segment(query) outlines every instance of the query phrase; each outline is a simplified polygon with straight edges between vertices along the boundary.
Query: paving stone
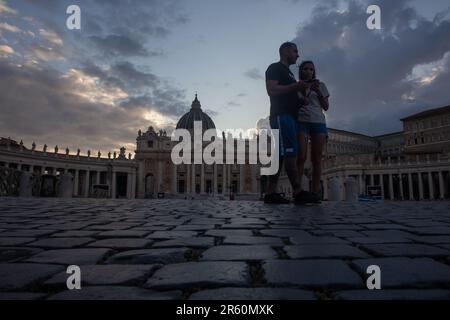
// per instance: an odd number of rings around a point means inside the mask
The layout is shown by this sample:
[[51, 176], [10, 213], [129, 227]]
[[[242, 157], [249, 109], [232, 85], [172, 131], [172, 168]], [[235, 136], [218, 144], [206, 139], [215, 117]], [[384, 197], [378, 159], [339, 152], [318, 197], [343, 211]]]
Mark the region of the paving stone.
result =
[[114, 230], [112, 231], [107, 231], [101, 232], [96, 235], [97, 238], [143, 238], [151, 232], [149, 231], [129, 230]]
[[[147, 279], [159, 265], [153, 264], [146, 265], [90, 265], [80, 266], [81, 276], [81, 286], [104, 285], [135, 285]], [[48, 285], [56, 285], [65, 286], [68, 276], [67, 272], [61, 272], [45, 282]]]
[[431, 290], [416, 290], [412, 289], [406, 290], [386, 290], [383, 289], [379, 290], [355, 290], [335, 292], [336, 299], [343, 300], [450, 300], [450, 290], [437, 290], [439, 289]]
[[371, 257], [371, 256], [357, 248], [353, 247], [349, 245], [341, 244], [318, 244], [316, 245], [305, 245], [285, 246], [283, 249], [291, 259], [318, 258], [367, 258]]
[[33, 256], [26, 260], [26, 262], [45, 263], [52, 263], [56, 264], [73, 265], [94, 264], [102, 260], [111, 250], [106, 248], [81, 248], [79, 249], [66, 249], [50, 250], [41, 252]]
[[189, 247], [198, 248], [209, 247], [214, 245], [214, 238], [210, 237], [197, 237], [193, 238], [179, 238], [170, 240], [155, 242], [152, 247], [157, 247], [161, 248], [166, 247]]
[[414, 238], [414, 241], [422, 243], [433, 244], [450, 244], [450, 236], [418, 236]]
[[52, 234], [51, 237], [61, 237], [65, 238], [78, 237], [90, 237], [95, 235], [98, 234], [98, 231], [77, 230], [76, 230], [68, 230], [70, 231], [65, 231]]
[[434, 235], [432, 236], [441, 235], [450, 235], [450, 227], [422, 227], [420, 228], [411, 228], [412, 231], [413, 229], [415, 233], [426, 235]]
[[438, 284], [442, 286], [450, 284], [450, 266], [435, 261], [430, 258], [415, 258], [398, 257], [394, 258], [384, 258], [357, 260], [354, 260], [353, 263], [362, 274], [366, 274], [367, 267], [371, 265], [376, 265], [380, 267], [381, 273], [381, 288], [387, 288], [430, 287], [430, 288], [434, 287]]
[[145, 286], [152, 289], [180, 288], [217, 286], [247, 286], [249, 278], [248, 269], [247, 265], [243, 262], [217, 262], [192, 262], [167, 265], [156, 271], [154, 275], [148, 280]]
[[107, 261], [107, 263], [120, 264], [147, 264], [151, 263], [160, 264], [167, 264], [185, 262], [186, 256], [191, 249], [185, 248], [169, 248], [167, 249], [148, 249], [127, 251], [116, 254], [110, 257]]
[[173, 231], [203, 231], [213, 229], [215, 228], [215, 225], [194, 225], [188, 224], [190, 225], [181, 225], [174, 228]]
[[0, 247], [0, 263], [11, 262], [19, 261], [27, 258], [42, 251], [42, 250], [37, 248], [17, 247]]
[[370, 230], [368, 231], [360, 231], [364, 234], [369, 237], [379, 238], [383, 238], [388, 239], [386, 238], [397, 239], [415, 239], [413, 238], [417, 236], [416, 235], [412, 233], [399, 230]]
[[367, 250], [377, 255], [382, 256], [390, 257], [397, 256], [420, 257], [431, 257], [448, 256], [450, 255], [450, 251], [436, 247], [428, 245], [416, 244], [365, 244], [361, 246]]
[[7, 264], [0, 264], [0, 290], [8, 291], [22, 289], [35, 283], [41, 280], [49, 277], [55, 274], [63, 269], [63, 267], [59, 266], [44, 264], [35, 264], [13, 263], [9, 263]]
[[247, 230], [241, 229], [240, 230], [232, 229], [227, 230], [221, 229], [213, 229], [205, 232], [205, 236], [214, 236], [218, 237], [235, 236], [253, 236], [253, 232], [251, 230]]
[[35, 241], [35, 238], [30, 238], [12, 237], [0, 237], [0, 246], [13, 246], [20, 245], [28, 243]]
[[78, 247], [91, 242], [92, 242], [96, 240], [92, 238], [85, 238], [82, 237], [78, 238], [49, 238], [43, 239], [27, 244], [27, 245], [32, 247], [51, 248], [71, 248]]
[[95, 287], [86, 287], [79, 290], [67, 290], [54, 295], [49, 298], [51, 300], [180, 300], [182, 296], [182, 292], [178, 290], [173, 291], [161, 292], [134, 287], [118, 286], [101, 286]]
[[243, 260], [247, 261], [258, 260], [263, 260], [274, 259], [278, 258], [277, 252], [269, 246], [265, 245], [250, 245], [242, 246], [234, 245], [230, 246], [222, 245], [209, 248], [209, 249], [202, 253], [202, 260], [216, 260], [220, 261], [235, 260]]
[[295, 229], [263, 229], [265, 230], [260, 230], [261, 235], [270, 236], [283, 238], [292, 237], [308, 237], [312, 236], [311, 234], [303, 230]]
[[132, 249], [145, 248], [150, 246], [154, 242], [148, 239], [126, 238], [113, 238], [109, 239], [105, 239], [96, 241], [89, 244], [88, 247], [99, 247], [103, 248], [124, 249]]
[[203, 290], [192, 294], [189, 298], [189, 300], [316, 300], [315, 296], [313, 292], [298, 289], [280, 288], [221, 288], [217, 289]]
[[16, 300], [14, 301], [21, 300], [40, 300], [46, 297], [48, 295], [45, 293], [40, 293], [20, 292], [0, 292], [0, 301], [11, 300]]
[[342, 261], [338, 260], [270, 260], [263, 263], [263, 266], [268, 285], [283, 286], [299, 286], [307, 288], [357, 288], [363, 286], [361, 277]]
[[198, 233], [199, 232], [191, 231], [158, 231], [154, 232], [146, 237], [149, 239], [171, 239], [184, 238], [195, 237]]
[[326, 236], [316, 236], [307, 235], [303, 236], [293, 236], [289, 238], [290, 242], [297, 245], [308, 244], [345, 244], [349, 242], [347, 241], [336, 237]]
[[6, 231], [1, 234], [1, 237], [20, 237], [24, 238], [29, 237], [37, 237], [50, 235], [58, 231], [59, 230], [36, 230], [22, 229], [20, 230], [14, 230]]
[[348, 238], [346, 239], [354, 243], [361, 244], [383, 244], [388, 243], [386, 244], [393, 243], [412, 243], [413, 241], [414, 240], [403, 238], [386, 238], [366, 237], [358, 237], [354, 238]]
[[240, 245], [244, 244], [252, 245], [261, 244], [265, 244], [277, 246], [281, 246], [284, 244], [282, 240], [283, 239], [272, 237], [268, 237], [248, 236], [228, 236], [223, 240], [223, 244], [233, 244]]

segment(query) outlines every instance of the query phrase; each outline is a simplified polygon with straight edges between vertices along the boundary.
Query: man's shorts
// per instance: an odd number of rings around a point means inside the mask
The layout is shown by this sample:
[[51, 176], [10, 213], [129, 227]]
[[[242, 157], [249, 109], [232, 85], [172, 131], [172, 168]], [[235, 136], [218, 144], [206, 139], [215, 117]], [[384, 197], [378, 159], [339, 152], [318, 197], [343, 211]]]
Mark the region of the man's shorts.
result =
[[279, 144], [280, 156], [297, 156], [299, 150], [298, 146], [297, 137], [297, 123], [296, 119], [292, 116], [288, 114], [281, 114], [270, 118], [270, 124], [272, 129], [279, 129]]
[[312, 134], [327, 134], [327, 128], [325, 123], [321, 123], [303, 122], [298, 122], [297, 125], [297, 129], [298, 131], [310, 136]]

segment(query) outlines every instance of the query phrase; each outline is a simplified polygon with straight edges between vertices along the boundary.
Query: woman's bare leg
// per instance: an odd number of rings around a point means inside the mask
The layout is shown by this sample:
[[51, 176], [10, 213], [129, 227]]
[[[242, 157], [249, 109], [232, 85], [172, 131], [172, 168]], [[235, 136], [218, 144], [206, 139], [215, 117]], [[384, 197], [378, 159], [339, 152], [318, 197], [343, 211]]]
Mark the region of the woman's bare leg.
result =
[[297, 135], [297, 139], [299, 147], [299, 153], [297, 157], [297, 167], [299, 178], [300, 188], [302, 184], [302, 180], [304, 173], [304, 166], [307, 158], [308, 142], [308, 136], [305, 134], [301, 132], [300, 131]]
[[312, 192], [316, 193], [320, 193], [320, 182], [322, 170], [321, 164], [322, 160], [322, 154], [323, 150], [326, 140], [326, 134], [311, 134], [311, 150], [312, 172]]

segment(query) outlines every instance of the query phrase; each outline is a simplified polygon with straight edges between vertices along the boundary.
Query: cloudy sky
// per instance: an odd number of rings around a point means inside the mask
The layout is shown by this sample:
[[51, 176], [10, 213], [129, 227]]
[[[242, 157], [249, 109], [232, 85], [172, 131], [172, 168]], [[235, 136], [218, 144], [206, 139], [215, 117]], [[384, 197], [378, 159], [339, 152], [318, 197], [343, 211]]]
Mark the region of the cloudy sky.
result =
[[[43, 145], [96, 150], [107, 152], [126, 146], [129, 151], [134, 151], [136, 132], [151, 126], [170, 130], [181, 115], [188, 111], [196, 91], [205, 111], [212, 117], [219, 129], [253, 128], [258, 120], [268, 116], [269, 102], [265, 89], [264, 72], [269, 64], [278, 60], [278, 46], [285, 41], [295, 41], [299, 46], [301, 59], [313, 59], [316, 64], [318, 77], [326, 83], [332, 96], [327, 120], [330, 127], [374, 135], [401, 130], [400, 117], [423, 110], [450, 104], [450, 0], [321, 1], [305, 0], [89, 0], [81, 1], [69, 0], [0, 0], [0, 136], [21, 140], [29, 146], [34, 140], [39, 147]], [[66, 9], [71, 3], [81, 6], [82, 30], [67, 30], [66, 25]], [[381, 6], [382, 30], [368, 30], [366, 8], [370, 3]]]

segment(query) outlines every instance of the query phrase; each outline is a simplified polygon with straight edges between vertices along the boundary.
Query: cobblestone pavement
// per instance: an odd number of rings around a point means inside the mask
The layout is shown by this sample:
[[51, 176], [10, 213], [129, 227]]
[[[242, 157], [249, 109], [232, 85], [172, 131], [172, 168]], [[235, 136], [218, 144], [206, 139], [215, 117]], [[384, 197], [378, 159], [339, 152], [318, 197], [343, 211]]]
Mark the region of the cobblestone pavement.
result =
[[[0, 299], [290, 299], [450, 299], [450, 202], [323, 203], [319, 206], [296, 207], [292, 205], [270, 206], [260, 202], [205, 200], [154, 200], [34, 199], [0, 198]], [[66, 267], [73, 264], [81, 266], [82, 290], [68, 290]], [[381, 269], [381, 290], [368, 290], [366, 284], [368, 265], [378, 265]]]

